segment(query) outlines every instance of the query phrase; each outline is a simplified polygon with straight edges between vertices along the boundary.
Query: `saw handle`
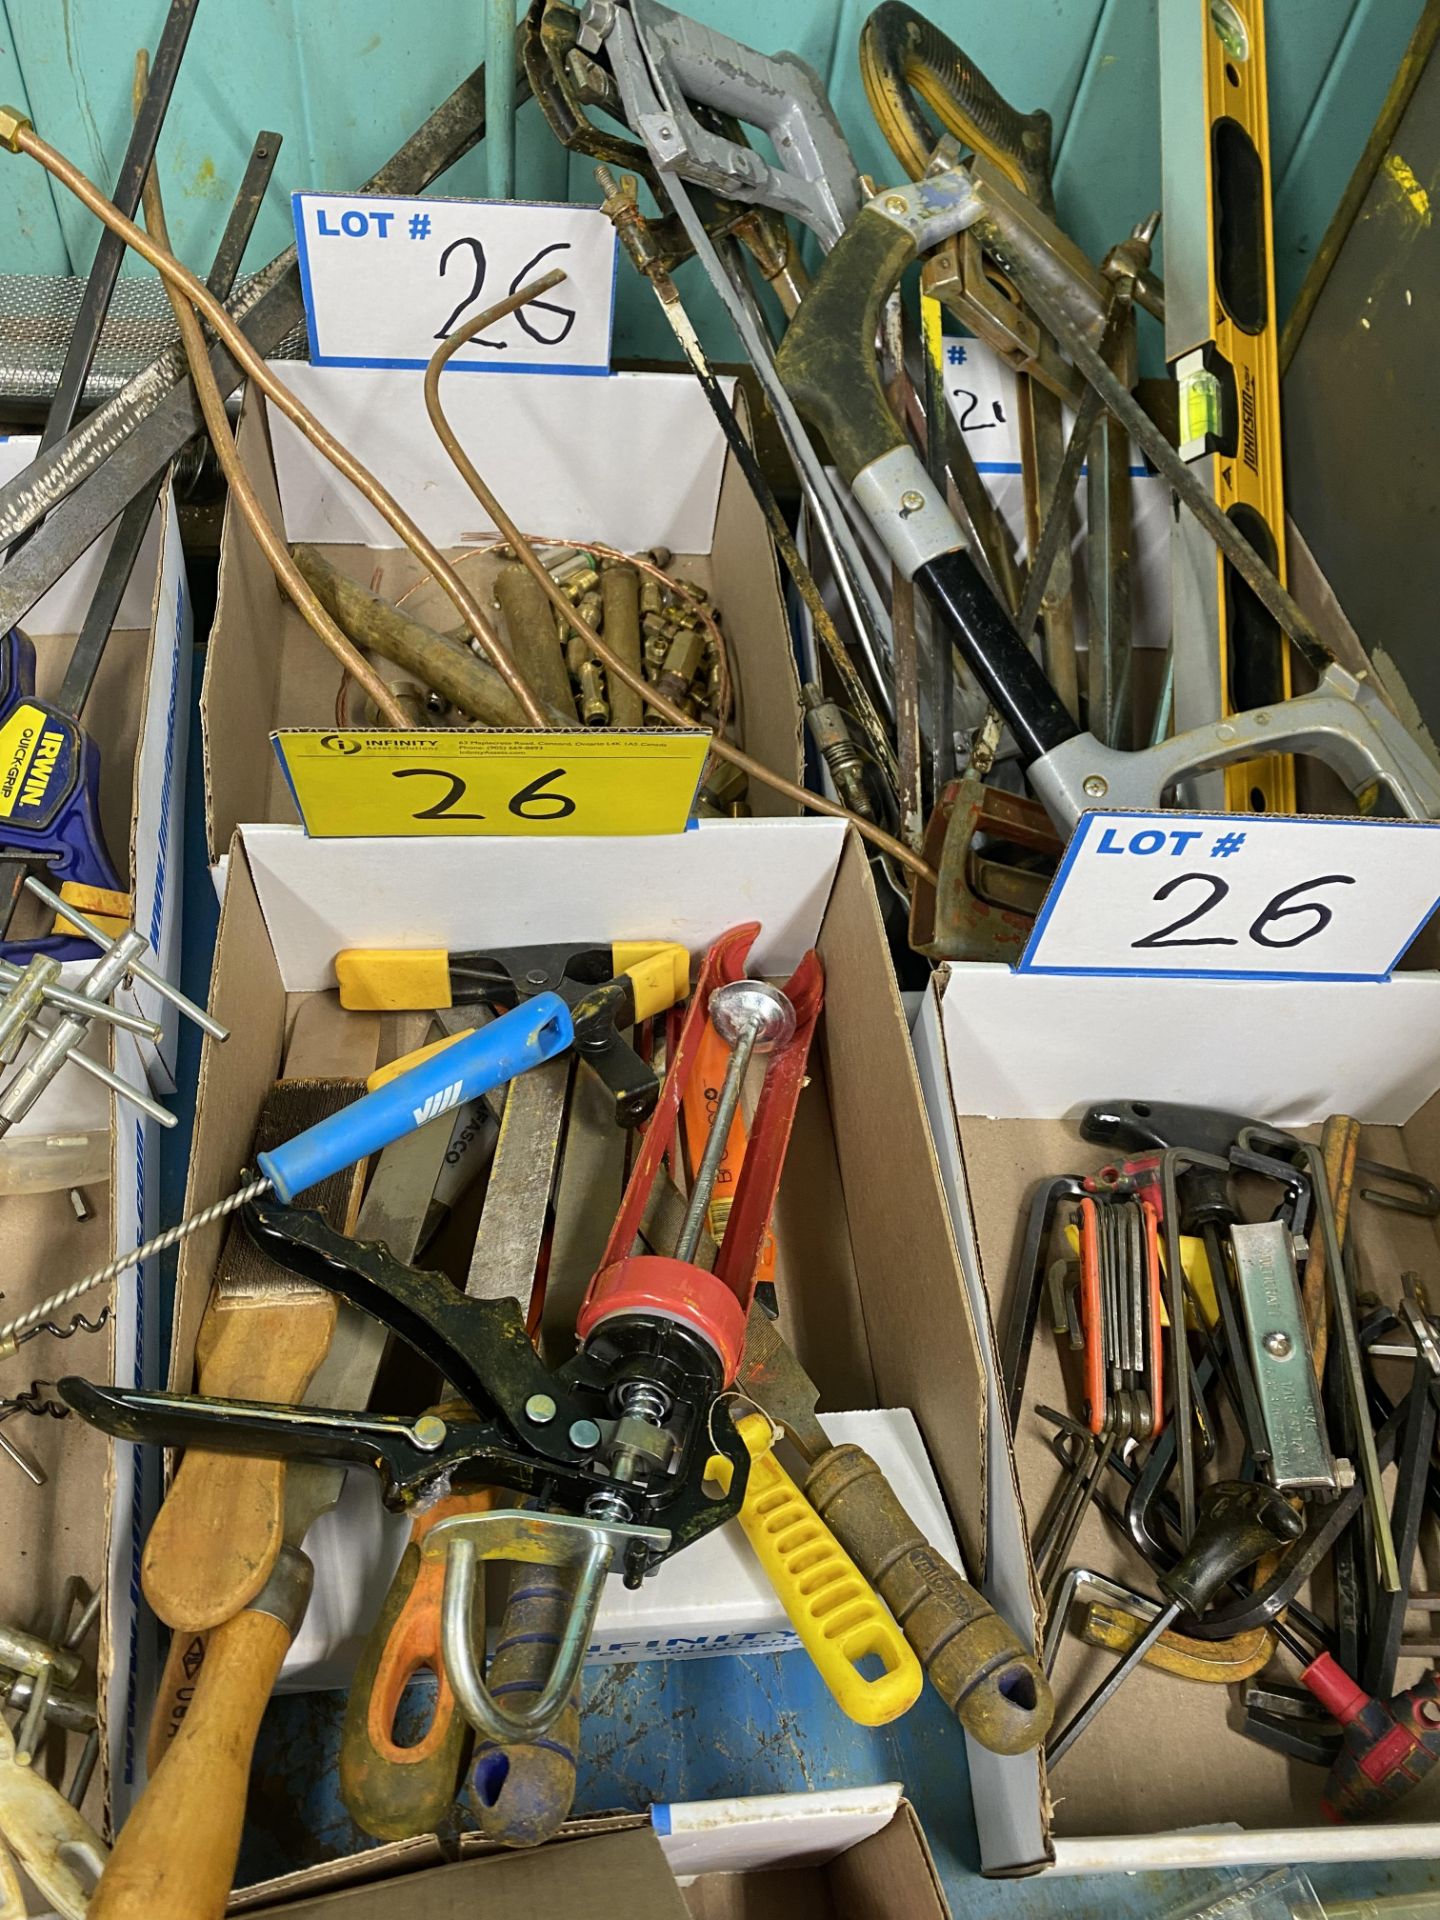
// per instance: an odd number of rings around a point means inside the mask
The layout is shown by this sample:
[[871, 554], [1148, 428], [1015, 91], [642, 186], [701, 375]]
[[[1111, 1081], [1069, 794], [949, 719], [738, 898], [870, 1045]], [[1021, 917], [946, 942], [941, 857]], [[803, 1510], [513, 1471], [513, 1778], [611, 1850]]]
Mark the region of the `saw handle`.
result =
[[914, 96], [925, 102], [949, 134], [1001, 168], [1016, 185], [1046, 211], [1053, 205], [1050, 183], [1052, 120], [1043, 109], [1024, 115], [1011, 106], [952, 39], [903, 0], [883, 0], [864, 22], [859, 43], [860, 70], [868, 102], [895, 157], [913, 180], [924, 176], [936, 144], [936, 133]]
[[929, 1546], [872, 1458], [861, 1448], [847, 1443], [821, 1454], [811, 1465], [804, 1488], [815, 1508], [891, 1608], [940, 1696], [978, 1743], [1000, 1754], [1020, 1754], [1040, 1746], [1054, 1718], [1054, 1701], [1041, 1663], [983, 1597]]
[[294, 1196], [408, 1133], [565, 1051], [573, 1041], [572, 1012], [557, 994], [543, 992], [477, 1030], [422, 1055], [410, 1069], [274, 1149], [257, 1155], [257, 1164], [281, 1201], [289, 1205]]

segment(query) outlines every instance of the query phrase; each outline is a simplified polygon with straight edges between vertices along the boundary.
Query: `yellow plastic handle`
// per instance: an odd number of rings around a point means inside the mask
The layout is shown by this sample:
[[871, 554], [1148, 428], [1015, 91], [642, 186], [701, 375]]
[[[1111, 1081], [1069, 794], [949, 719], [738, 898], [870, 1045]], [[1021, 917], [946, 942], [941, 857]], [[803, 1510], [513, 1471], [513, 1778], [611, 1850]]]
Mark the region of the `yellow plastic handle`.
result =
[[[921, 1664], [885, 1605], [773, 1453], [774, 1432], [764, 1414], [750, 1414], [735, 1423], [752, 1457], [748, 1484], [740, 1515], [741, 1524], [802, 1642], [835, 1701], [850, 1719], [864, 1726], [883, 1726], [912, 1707], [924, 1686]], [[722, 1481], [729, 1464], [716, 1455], [710, 1466], [711, 1476]], [[883, 1669], [872, 1677], [860, 1665], [872, 1656]]]

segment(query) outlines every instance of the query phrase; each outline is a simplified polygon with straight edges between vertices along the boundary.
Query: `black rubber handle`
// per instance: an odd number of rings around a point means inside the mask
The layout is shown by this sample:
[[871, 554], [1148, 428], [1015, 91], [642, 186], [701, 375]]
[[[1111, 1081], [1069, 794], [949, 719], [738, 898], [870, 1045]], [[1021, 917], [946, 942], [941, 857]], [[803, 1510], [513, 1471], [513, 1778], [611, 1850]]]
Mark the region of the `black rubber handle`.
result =
[[1022, 765], [1027, 767], [1080, 731], [979, 572], [969, 552], [959, 546], [917, 568], [914, 579], [930, 598], [942, 633], [948, 633], [984, 693], [1000, 713], [1014, 737]]
[[1202, 1496], [1195, 1533], [1183, 1557], [1174, 1568], [1158, 1577], [1158, 1584], [1167, 1598], [1180, 1604], [1187, 1613], [1197, 1617], [1230, 1579], [1304, 1531], [1304, 1521], [1278, 1490], [1263, 1483], [1217, 1482]]
[[1043, 109], [1024, 115], [1011, 106], [955, 42], [903, 0], [883, 0], [862, 27], [859, 46], [861, 77], [871, 109], [894, 154], [913, 180], [922, 177], [937, 142], [936, 131], [919, 105], [922, 99], [949, 134], [998, 166], [1046, 212], [1053, 207], [1050, 179], [1052, 121]]

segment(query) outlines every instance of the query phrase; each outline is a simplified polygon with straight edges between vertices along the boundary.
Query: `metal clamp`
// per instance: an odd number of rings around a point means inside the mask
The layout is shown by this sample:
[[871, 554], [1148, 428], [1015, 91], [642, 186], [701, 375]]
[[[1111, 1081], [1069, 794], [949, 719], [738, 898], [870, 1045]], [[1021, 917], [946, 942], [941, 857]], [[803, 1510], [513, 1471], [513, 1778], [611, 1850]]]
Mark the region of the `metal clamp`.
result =
[[[605, 1577], [636, 1539], [662, 1554], [671, 1541], [667, 1530], [606, 1523], [564, 1515], [532, 1513], [512, 1509], [454, 1516], [437, 1523], [424, 1537], [422, 1556], [443, 1559], [445, 1568], [441, 1614], [441, 1650], [447, 1679], [464, 1716], [479, 1732], [498, 1742], [534, 1740], [544, 1735], [566, 1706], [583, 1664]], [[500, 1707], [484, 1682], [475, 1650], [473, 1622], [477, 1566], [489, 1559], [578, 1569], [574, 1600], [544, 1685], [527, 1706], [515, 1713]]]

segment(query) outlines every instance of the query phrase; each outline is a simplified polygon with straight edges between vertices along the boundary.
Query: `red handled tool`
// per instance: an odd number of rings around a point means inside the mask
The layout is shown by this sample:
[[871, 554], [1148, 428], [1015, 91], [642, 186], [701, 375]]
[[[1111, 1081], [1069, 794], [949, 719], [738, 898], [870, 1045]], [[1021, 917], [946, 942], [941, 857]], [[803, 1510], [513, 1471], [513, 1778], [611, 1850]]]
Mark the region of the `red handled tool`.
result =
[[[629, 1516], [626, 1483], [672, 1471], [677, 1457], [703, 1450], [709, 1405], [736, 1378], [744, 1350], [747, 1319], [823, 993], [819, 956], [809, 952], [781, 991], [745, 976], [745, 965], [760, 927], [753, 923], [729, 930], [708, 951], [599, 1268], [576, 1324], [586, 1365], [605, 1374], [618, 1419], [605, 1449], [611, 1477], [589, 1503], [593, 1516], [623, 1520]], [[631, 1253], [666, 1159], [679, 1166], [678, 1125], [687, 1086], [697, 1069], [703, 1033], [711, 1023], [732, 1052], [673, 1256]], [[750, 1061], [756, 1053], [767, 1056], [767, 1068], [713, 1272], [693, 1260]]]

